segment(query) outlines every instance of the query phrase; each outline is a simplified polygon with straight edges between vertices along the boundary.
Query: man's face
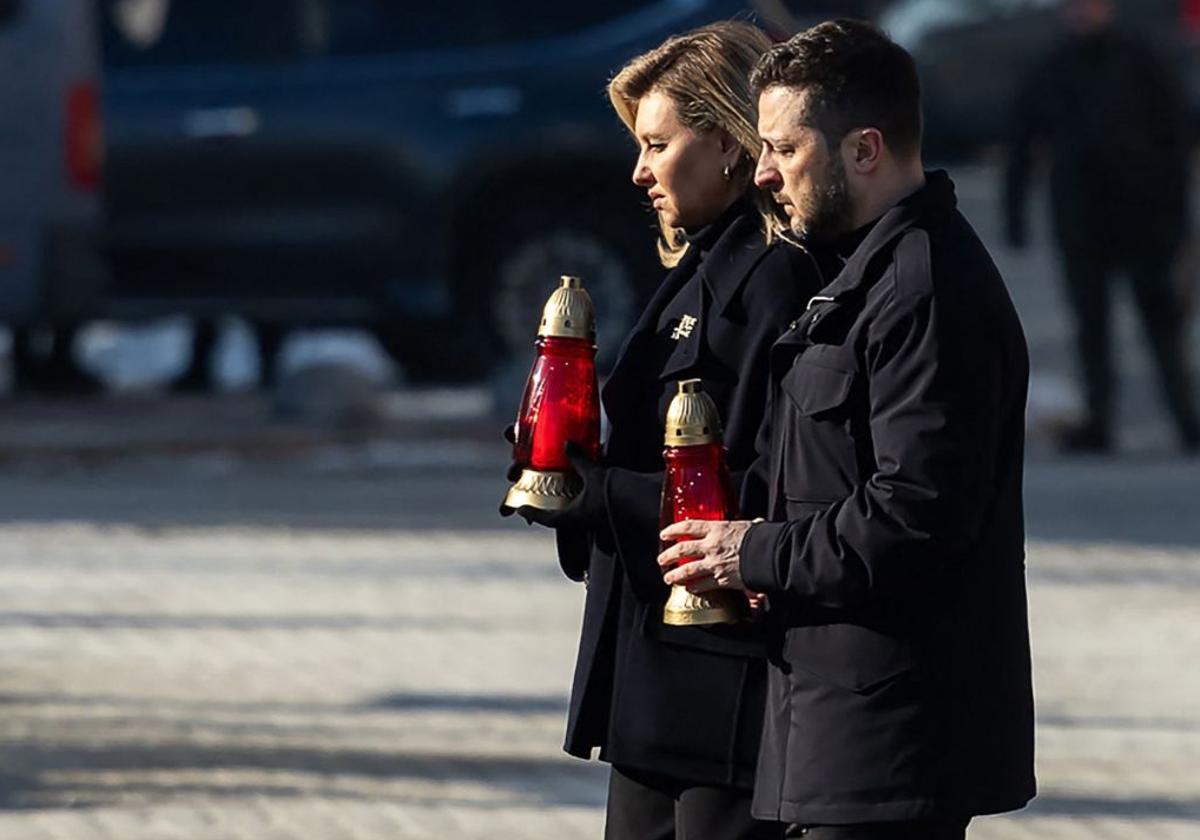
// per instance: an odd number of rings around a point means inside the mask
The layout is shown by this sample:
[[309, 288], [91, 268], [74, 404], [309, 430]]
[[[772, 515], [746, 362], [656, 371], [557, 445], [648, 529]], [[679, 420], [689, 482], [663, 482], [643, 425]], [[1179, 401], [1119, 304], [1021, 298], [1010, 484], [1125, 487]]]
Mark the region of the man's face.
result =
[[763, 143], [755, 175], [755, 185], [772, 192], [787, 214], [792, 231], [801, 237], [822, 239], [847, 231], [850, 227], [850, 201], [845, 168], [836, 147], [831, 155], [822, 133], [808, 124], [804, 94], [794, 89], [776, 86], [763, 91], [759, 99], [758, 131]]

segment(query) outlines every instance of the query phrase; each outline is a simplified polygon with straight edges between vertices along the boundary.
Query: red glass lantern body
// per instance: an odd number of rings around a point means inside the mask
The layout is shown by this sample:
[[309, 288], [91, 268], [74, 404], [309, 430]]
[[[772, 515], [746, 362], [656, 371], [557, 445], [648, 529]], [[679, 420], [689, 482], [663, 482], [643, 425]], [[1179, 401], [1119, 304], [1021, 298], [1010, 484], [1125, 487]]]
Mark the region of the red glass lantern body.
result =
[[[669, 446], [664, 450], [665, 470], [660, 520], [662, 527], [684, 520], [725, 520], [735, 518], [737, 513], [723, 446], [715, 442], [675, 447]], [[715, 590], [703, 593], [689, 593], [684, 586], [675, 585], [663, 611], [664, 623], [675, 625], [701, 625], [736, 622], [748, 618], [748, 602], [742, 593], [731, 590]], [[680, 561], [680, 565], [692, 562], [694, 558], [684, 558]], [[661, 540], [660, 551], [671, 543]]]
[[536, 342], [537, 354], [526, 387], [517, 419], [513, 460], [524, 468], [539, 471], [570, 471], [570, 465], [563, 454], [566, 441], [573, 441], [582, 447], [593, 461], [599, 457], [600, 420], [599, 395], [595, 367], [595, 345], [587, 339], [558, 337], [539, 337]]
[[737, 517], [736, 504], [733, 499], [730, 477], [725, 461], [724, 446], [714, 443], [675, 447], [669, 446], [664, 450], [665, 469], [660, 522], [662, 527], [684, 520], [727, 520]]

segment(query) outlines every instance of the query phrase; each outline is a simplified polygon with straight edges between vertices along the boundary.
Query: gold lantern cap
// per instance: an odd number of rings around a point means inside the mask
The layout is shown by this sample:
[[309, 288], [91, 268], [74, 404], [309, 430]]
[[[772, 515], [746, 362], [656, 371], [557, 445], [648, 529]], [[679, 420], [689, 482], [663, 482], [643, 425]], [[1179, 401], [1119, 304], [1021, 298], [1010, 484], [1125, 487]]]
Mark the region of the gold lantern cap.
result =
[[664, 441], [667, 446], [689, 446], [721, 442], [722, 432], [719, 413], [711, 397], [705, 393], [700, 378], [678, 381], [678, 392], [673, 398], [667, 410]]
[[560, 285], [550, 296], [545, 305], [537, 335], [543, 337], [595, 339], [595, 321], [593, 304], [579, 277], [564, 275], [560, 279]]

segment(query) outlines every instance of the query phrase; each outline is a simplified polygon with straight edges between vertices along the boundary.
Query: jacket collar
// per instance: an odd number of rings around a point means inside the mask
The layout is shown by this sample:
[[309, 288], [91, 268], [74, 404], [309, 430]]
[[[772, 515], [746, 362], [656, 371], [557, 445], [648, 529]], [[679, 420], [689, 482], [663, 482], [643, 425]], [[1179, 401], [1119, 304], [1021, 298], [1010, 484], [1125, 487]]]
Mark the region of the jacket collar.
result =
[[660, 378], [669, 379], [698, 361], [705, 334], [711, 326], [709, 322], [711, 315], [721, 316], [736, 297], [758, 260], [766, 250], [765, 241], [757, 226], [757, 214], [745, 213], [735, 217], [714, 243], [710, 252], [700, 254], [700, 263], [696, 273], [698, 282], [687, 284], [679, 291], [679, 300], [686, 304], [687, 311], [695, 318], [695, 326], [677, 340], [675, 347], [660, 373]]
[[738, 294], [752, 270], [765, 252], [766, 247], [759, 214], [750, 206], [745, 211], [737, 216], [715, 242], [709, 252], [703, 256], [698, 271], [700, 278], [711, 297], [716, 313], [723, 314]]
[[679, 340], [661, 370], [655, 373], [660, 378], [669, 378], [697, 361], [710, 314], [723, 312], [734, 299], [758, 260], [766, 251], [765, 241], [758, 227], [760, 217], [749, 202], [739, 202], [740, 212], [729, 213], [723, 230], [717, 221], [711, 226], [706, 237], [693, 239], [680, 262], [667, 275], [658, 287], [622, 346], [602, 393], [610, 419], [620, 411], [621, 392], [627, 389], [645, 342], [651, 339], [663, 310], [679, 295], [687, 295], [686, 311], [696, 318], [696, 324], [686, 337]]
[[627, 347], [634, 337], [654, 330], [658, 318], [663, 309], [679, 291], [681, 287], [694, 273], [701, 259], [700, 251], [689, 247], [680, 260], [667, 274], [652, 295], [626, 339], [624, 347], [618, 357], [618, 363], [625, 354]]
[[858, 290], [865, 282], [874, 279], [868, 269], [870, 263], [902, 235], [930, 215], [953, 211], [957, 205], [954, 184], [944, 170], [926, 172], [926, 184], [888, 210], [878, 221], [864, 240], [852, 254], [838, 276], [810, 301], [810, 308], [817, 303], [836, 301]]
[[654, 330], [661, 312], [693, 275], [698, 274], [714, 303], [718, 313], [724, 312], [765, 250], [765, 243], [757, 228], [760, 218], [750, 202], [739, 202], [730, 209], [740, 208], [740, 212], [734, 212], [722, 231], [717, 221], [707, 229], [708, 236], [697, 237], [690, 243], [681, 260], [666, 276], [654, 293], [627, 337], [614, 365], [614, 371], [621, 365], [632, 346], [643, 335]]
[[890, 209], [880, 218], [852, 254], [836, 277], [808, 302], [805, 312], [798, 317], [776, 343], [781, 353], [796, 346], [809, 344], [838, 333], [837, 323], [846, 324], [843, 310], [854, 311], [848, 302], [864, 289], [878, 280], [879, 272], [870, 270], [872, 261], [890, 252], [890, 247], [905, 233], [930, 216], [951, 212], [957, 207], [953, 183], [945, 171], [938, 170], [926, 173], [925, 185]]

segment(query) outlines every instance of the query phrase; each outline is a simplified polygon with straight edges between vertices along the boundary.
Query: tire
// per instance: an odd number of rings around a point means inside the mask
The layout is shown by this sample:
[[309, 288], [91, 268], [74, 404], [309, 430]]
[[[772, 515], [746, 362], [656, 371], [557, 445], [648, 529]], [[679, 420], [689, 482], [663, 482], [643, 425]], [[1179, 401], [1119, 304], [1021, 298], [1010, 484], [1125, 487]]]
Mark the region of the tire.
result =
[[622, 342], [639, 315], [661, 273], [654, 255], [652, 231], [648, 224], [616, 219], [605, 223], [602, 213], [590, 219], [577, 211], [550, 213], [539, 211], [520, 215], [493, 242], [489, 288], [477, 298], [489, 302], [481, 318], [492, 341], [496, 361], [521, 360], [523, 365], [531, 355], [542, 308], [562, 275], [579, 275], [594, 304], [597, 328], [597, 369], [604, 374], [612, 366]]
[[[597, 325], [597, 369], [602, 375], [612, 366], [621, 344], [663, 273], [655, 255], [653, 219], [639, 213], [626, 195], [605, 203], [569, 208], [542, 207], [508, 210], [501, 218], [489, 217], [488, 223], [470, 225], [470, 231], [458, 237], [461, 246], [452, 284], [453, 315], [445, 322], [396, 326], [376, 330], [379, 340], [403, 368], [409, 382], [463, 382], [485, 380], [501, 393], [520, 388], [530, 362], [543, 305], [564, 274], [580, 276], [595, 306]], [[607, 208], [623, 204], [623, 216]]]

